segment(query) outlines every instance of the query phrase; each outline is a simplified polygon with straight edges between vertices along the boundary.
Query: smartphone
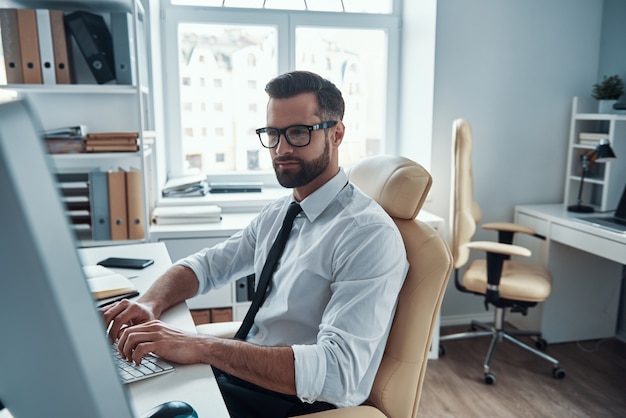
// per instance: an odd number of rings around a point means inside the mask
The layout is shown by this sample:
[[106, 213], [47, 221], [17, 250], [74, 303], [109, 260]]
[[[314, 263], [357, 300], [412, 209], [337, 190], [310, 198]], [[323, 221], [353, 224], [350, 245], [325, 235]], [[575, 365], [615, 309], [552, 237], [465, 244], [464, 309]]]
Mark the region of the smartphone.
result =
[[99, 262], [96, 264], [106, 267], [120, 268], [137, 269], [142, 269], [148, 267], [154, 263], [153, 259], [124, 258], [116, 257], [110, 257]]

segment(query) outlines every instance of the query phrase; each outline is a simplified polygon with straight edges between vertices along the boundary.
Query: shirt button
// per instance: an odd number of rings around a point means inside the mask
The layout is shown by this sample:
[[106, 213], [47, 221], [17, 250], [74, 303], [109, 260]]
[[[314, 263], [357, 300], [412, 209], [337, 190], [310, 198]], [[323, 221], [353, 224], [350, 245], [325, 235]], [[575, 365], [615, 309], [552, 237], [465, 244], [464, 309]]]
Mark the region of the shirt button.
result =
[[268, 307], [270, 306], [270, 302], [266, 300], [263, 305], [263, 307], [267, 308]]
[[264, 339], [264, 334], [261, 332], [259, 332], [256, 336], [257, 339], [261, 341]]

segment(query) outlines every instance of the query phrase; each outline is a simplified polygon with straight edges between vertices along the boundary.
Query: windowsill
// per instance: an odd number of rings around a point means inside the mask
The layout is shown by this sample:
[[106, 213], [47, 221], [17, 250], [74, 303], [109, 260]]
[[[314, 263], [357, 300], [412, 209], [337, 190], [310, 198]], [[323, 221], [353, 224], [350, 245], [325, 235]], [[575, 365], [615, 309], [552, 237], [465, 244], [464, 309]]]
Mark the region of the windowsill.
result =
[[160, 197], [157, 202], [156, 206], [175, 206], [198, 205], [216, 205], [222, 208], [222, 213], [242, 213], [259, 212], [263, 207], [279, 198], [292, 193], [291, 189], [279, 187], [264, 187], [261, 192], [233, 193], [209, 193], [205, 196], [189, 197]]

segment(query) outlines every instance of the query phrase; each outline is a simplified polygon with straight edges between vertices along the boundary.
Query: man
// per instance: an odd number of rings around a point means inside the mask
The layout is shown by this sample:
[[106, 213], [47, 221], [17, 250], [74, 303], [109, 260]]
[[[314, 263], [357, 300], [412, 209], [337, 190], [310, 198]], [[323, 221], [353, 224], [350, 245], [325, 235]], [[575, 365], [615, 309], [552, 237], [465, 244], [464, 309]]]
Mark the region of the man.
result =
[[[267, 127], [256, 130], [263, 146], [269, 148], [277, 178], [282, 186], [293, 189], [293, 194], [268, 205], [245, 229], [219, 245], [199, 252], [177, 262], [136, 302], [123, 301], [103, 310], [104, 322], [111, 325], [109, 333], [111, 340], [119, 339], [119, 350], [125, 358], [139, 361], [148, 351], [178, 363], [207, 363], [213, 366], [229, 412], [235, 417], [275, 417], [299, 415], [321, 410], [360, 404], [367, 398], [383, 353], [398, 295], [408, 268], [403, 242], [393, 222], [380, 207], [351, 184], [338, 162], [338, 149], [344, 137], [344, 103], [341, 93], [334, 84], [311, 72], [297, 71], [278, 76], [268, 83]], [[270, 248], [279, 230], [290, 202], [298, 202], [303, 211], [296, 217], [280, 261], [273, 274], [267, 294], [250, 330], [242, 340], [230, 340], [182, 332], [156, 320], [168, 307], [255, 272], [258, 281]]]

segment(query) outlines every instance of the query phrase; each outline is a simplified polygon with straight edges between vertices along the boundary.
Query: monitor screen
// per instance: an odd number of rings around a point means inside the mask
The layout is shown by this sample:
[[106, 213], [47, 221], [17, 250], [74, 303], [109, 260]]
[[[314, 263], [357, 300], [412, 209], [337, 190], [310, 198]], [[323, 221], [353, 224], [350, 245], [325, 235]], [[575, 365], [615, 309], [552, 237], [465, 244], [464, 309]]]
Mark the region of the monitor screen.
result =
[[44, 151], [39, 123], [25, 99], [4, 99], [0, 98], [0, 333], [2, 340], [0, 354], [0, 401], [15, 418], [66, 416], [89, 417], [132, 417], [132, 411], [126, 392], [114, 368], [110, 348], [103, 325], [84, 278], [76, 248], [54, 181], [47, 155]]

